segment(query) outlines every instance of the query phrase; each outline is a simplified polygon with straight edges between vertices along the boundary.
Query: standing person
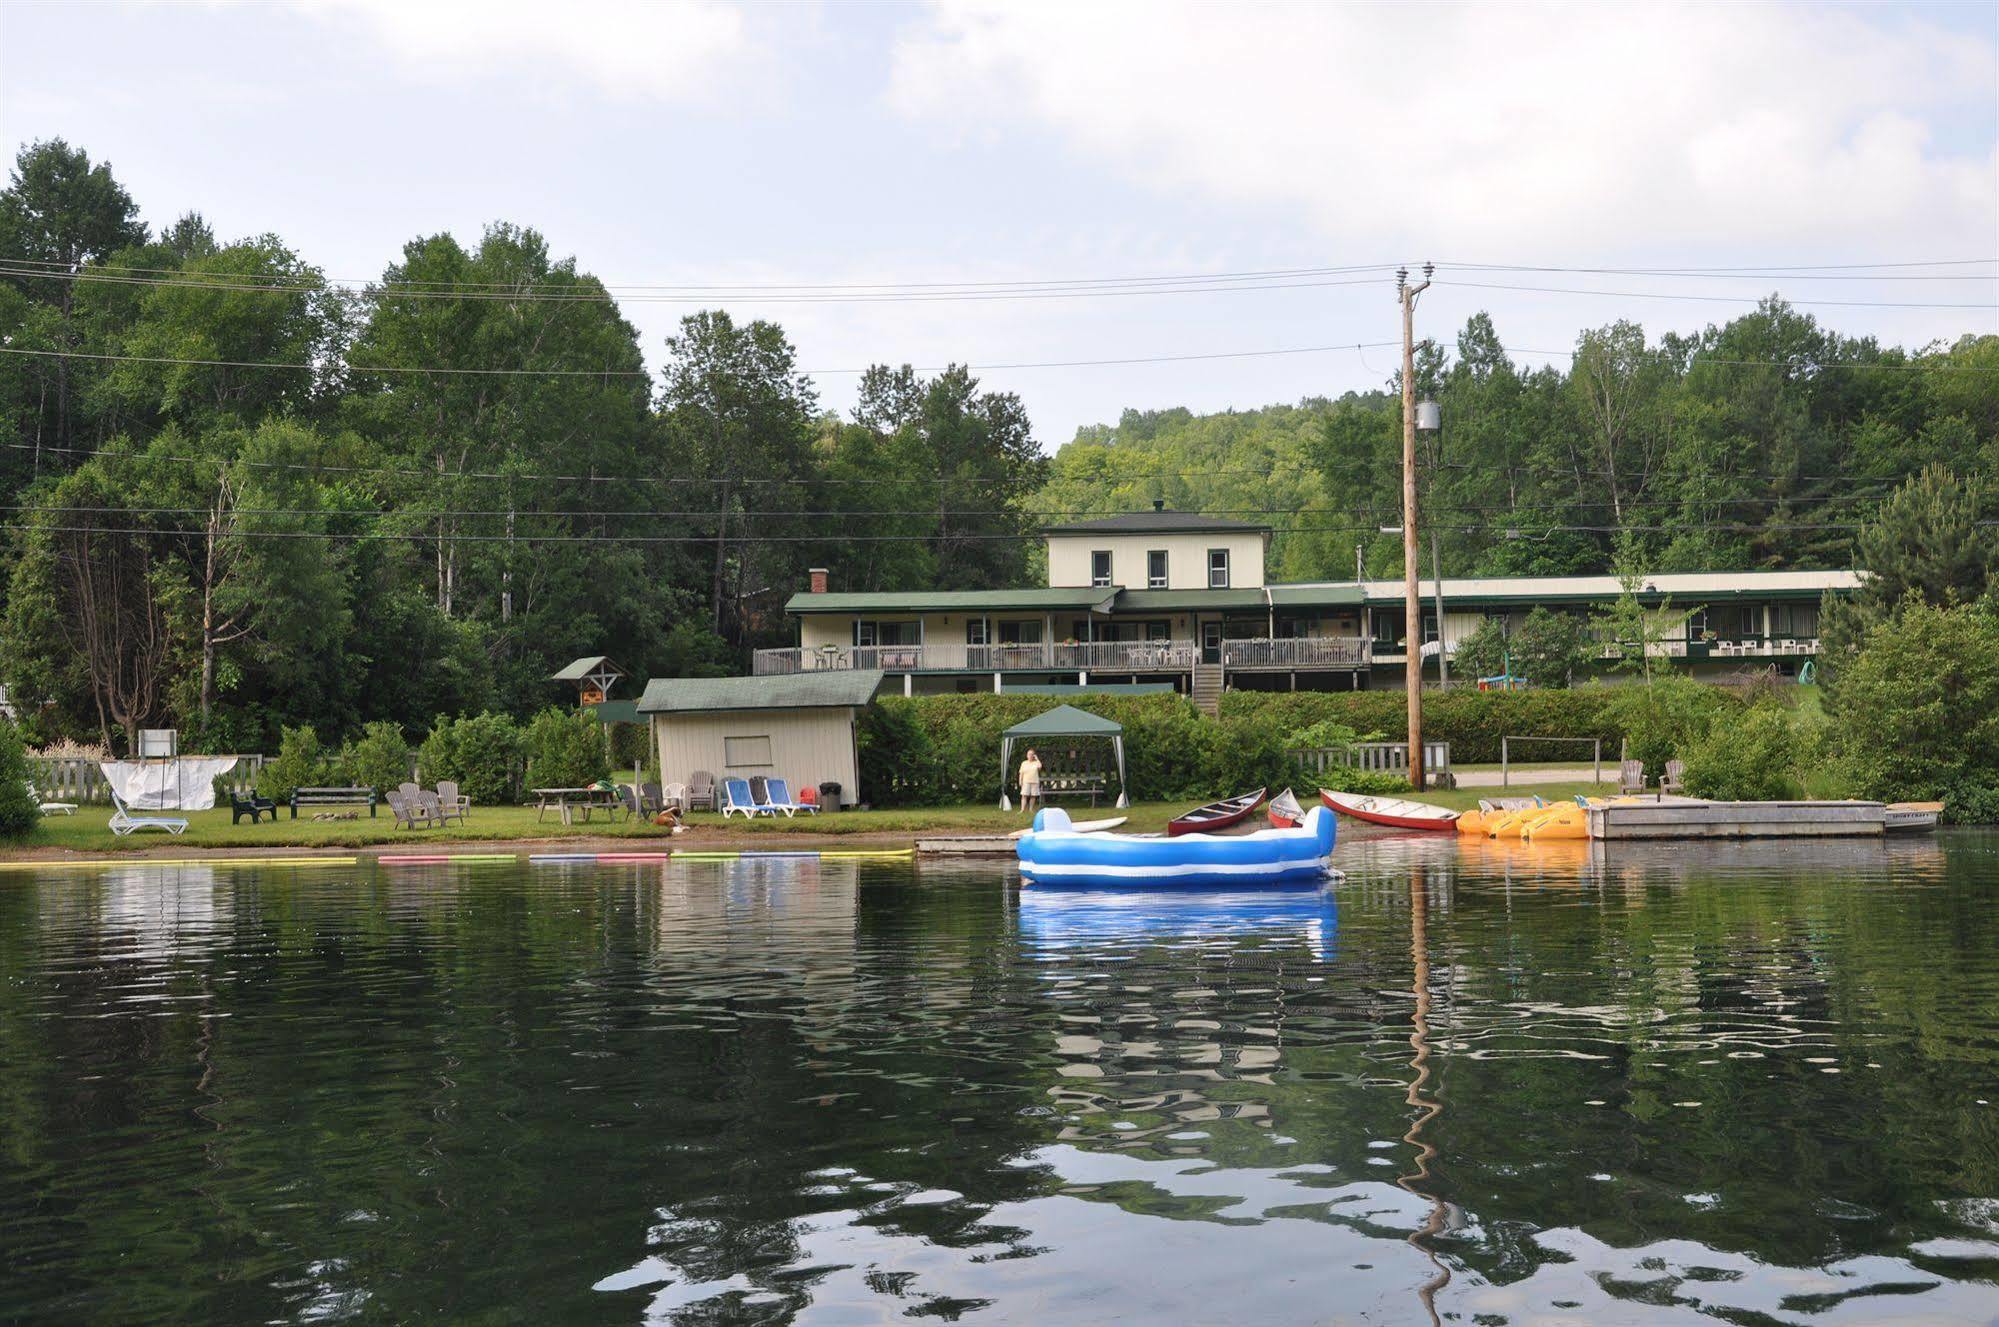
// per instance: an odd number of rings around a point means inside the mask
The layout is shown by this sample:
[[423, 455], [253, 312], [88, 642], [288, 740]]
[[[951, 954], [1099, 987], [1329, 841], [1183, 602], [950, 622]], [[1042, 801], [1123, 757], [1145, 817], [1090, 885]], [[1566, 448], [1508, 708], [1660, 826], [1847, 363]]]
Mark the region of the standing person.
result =
[[1031, 820], [1037, 804], [1041, 802], [1041, 779], [1042, 765], [1037, 752], [1030, 747], [1019, 767], [1019, 778], [1023, 809]]

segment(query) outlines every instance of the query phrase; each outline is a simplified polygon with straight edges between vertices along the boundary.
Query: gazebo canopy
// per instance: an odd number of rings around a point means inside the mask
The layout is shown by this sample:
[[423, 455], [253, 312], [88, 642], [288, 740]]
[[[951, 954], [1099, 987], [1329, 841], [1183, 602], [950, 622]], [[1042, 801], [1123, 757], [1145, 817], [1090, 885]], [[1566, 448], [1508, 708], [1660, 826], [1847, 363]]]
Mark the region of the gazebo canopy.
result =
[[1129, 804], [1125, 782], [1125, 765], [1121, 723], [1066, 704], [1062, 704], [1015, 725], [1002, 734], [1001, 767], [1001, 808], [1011, 810], [1011, 803], [1007, 794], [1008, 780], [1012, 772], [1012, 754], [1017, 744], [1065, 738], [1107, 738], [1112, 746], [1119, 783], [1116, 805], [1121, 808]]
[[1067, 704], [1063, 704], [1012, 726], [1002, 735], [1008, 738], [1038, 738], [1080, 736], [1115, 736], [1121, 734], [1123, 728], [1117, 722]]

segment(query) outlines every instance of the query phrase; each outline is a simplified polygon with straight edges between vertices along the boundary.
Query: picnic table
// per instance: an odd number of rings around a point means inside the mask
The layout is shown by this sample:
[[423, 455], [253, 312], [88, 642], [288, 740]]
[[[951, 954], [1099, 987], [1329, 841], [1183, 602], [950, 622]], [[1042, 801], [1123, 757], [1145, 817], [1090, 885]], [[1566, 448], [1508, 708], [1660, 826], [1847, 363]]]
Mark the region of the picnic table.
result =
[[592, 787], [532, 788], [537, 800], [537, 821], [542, 822], [548, 809], [556, 809], [564, 826], [573, 824], [573, 813], [580, 811], [586, 824], [593, 810], [602, 809], [614, 820], [617, 811], [626, 807], [617, 790]]

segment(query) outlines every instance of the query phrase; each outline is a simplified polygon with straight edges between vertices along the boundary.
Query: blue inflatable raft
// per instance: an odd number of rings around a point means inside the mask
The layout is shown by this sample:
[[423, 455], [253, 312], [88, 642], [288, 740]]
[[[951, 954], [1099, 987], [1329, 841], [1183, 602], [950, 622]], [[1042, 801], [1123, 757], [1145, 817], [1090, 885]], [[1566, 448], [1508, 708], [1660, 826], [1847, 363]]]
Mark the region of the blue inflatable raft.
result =
[[1050, 807], [1037, 813], [1031, 831], [1017, 841], [1016, 852], [1023, 878], [1028, 884], [1134, 888], [1288, 885], [1321, 880], [1330, 874], [1336, 830], [1335, 816], [1322, 806], [1309, 810], [1303, 825], [1294, 829], [1270, 829], [1239, 835], [1190, 834], [1173, 837], [1076, 832], [1065, 811]]

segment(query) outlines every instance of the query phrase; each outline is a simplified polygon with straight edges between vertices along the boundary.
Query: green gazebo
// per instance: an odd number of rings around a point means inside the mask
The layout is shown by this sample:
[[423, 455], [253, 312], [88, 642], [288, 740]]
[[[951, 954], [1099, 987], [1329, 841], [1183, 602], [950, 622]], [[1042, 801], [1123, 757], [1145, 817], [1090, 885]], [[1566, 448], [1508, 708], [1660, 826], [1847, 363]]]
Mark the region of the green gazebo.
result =
[[[1012, 768], [1012, 755], [1017, 746], [1041, 745], [1069, 738], [1108, 739], [1114, 756], [1118, 785], [1117, 807], [1123, 808], [1129, 805], [1125, 781], [1125, 760], [1121, 725], [1113, 720], [1064, 704], [1012, 726], [1002, 734], [1000, 808], [1010, 810], [1012, 805], [1006, 791]], [[1050, 775], [1044, 773], [1044, 786], [1051, 783]], [[1063, 772], [1056, 771], [1054, 777], [1059, 778]]]

